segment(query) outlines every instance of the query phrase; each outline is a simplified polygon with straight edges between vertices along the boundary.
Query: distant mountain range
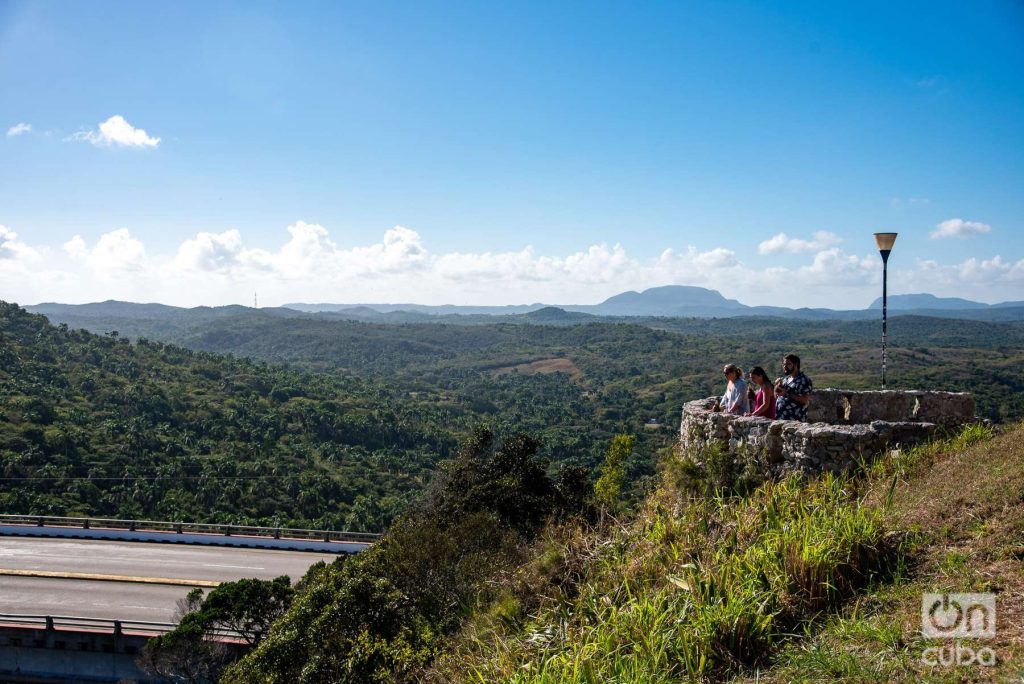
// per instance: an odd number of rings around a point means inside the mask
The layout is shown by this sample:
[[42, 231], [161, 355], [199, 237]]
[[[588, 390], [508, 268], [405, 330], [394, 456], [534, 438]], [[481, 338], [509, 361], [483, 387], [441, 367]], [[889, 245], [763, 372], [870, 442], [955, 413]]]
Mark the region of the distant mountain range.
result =
[[[611, 297], [597, 305], [557, 305], [538, 303], [527, 305], [501, 306], [480, 306], [397, 304], [315, 304], [297, 303], [285, 304], [284, 308], [312, 313], [329, 313], [367, 320], [380, 320], [380, 315], [402, 312], [432, 316], [519, 316], [547, 309], [609, 317], [673, 317], [724, 318], [740, 316], [762, 316], [822, 320], [854, 320], [878, 317], [881, 307], [881, 297], [865, 310], [835, 310], [823, 308], [792, 308], [769, 306], [748, 306], [734, 299], [727, 299], [717, 291], [700, 287], [674, 285], [651, 288], [641, 292], [629, 291]], [[998, 321], [1024, 320], [1024, 300], [990, 305], [959, 298], [942, 298], [929, 294], [890, 295], [886, 304], [889, 311], [907, 314]], [[554, 318], [549, 311], [546, 318]]]
[[[734, 299], [727, 299], [715, 290], [690, 286], [662, 286], [639, 292], [623, 292], [595, 305], [552, 305], [540, 303], [508, 306], [481, 306], [398, 304], [316, 304], [296, 303], [259, 309], [238, 306], [181, 308], [159, 304], [139, 304], [115, 301], [78, 305], [47, 303], [24, 307], [30, 311], [46, 314], [53, 320], [88, 328], [100, 318], [108, 324], [144, 320], [152, 334], [177, 327], [186, 320], [192, 325], [246, 314], [290, 318], [312, 317], [385, 323], [447, 322], [460, 323], [487, 323], [500, 316], [512, 321], [554, 324], [573, 324], [597, 317], [622, 318], [700, 318], [769, 317], [803, 320], [863, 320], [880, 317], [881, 299], [876, 300], [868, 309], [849, 310], [748, 306]], [[903, 294], [888, 297], [887, 310], [894, 315], [912, 315], [985, 321], [1024, 321], [1024, 300], [990, 305], [959, 298], [942, 298], [929, 294]]]
[[[1024, 307], [1024, 301], [1011, 301], [990, 305], [960, 298], [942, 298], [929, 294], [907, 294], [888, 297], [887, 307], [899, 310], [976, 310], [996, 308], [1005, 308]], [[879, 297], [871, 304], [870, 309], [881, 309], [883, 299]]]

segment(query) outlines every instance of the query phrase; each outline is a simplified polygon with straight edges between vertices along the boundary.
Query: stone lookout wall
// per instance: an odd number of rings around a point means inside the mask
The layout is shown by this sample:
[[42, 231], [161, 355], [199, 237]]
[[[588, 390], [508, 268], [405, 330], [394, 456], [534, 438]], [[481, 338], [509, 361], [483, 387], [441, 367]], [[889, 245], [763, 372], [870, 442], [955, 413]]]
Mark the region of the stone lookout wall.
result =
[[953, 427], [976, 420], [973, 396], [968, 393], [911, 391], [868, 391], [860, 392], [832, 389], [813, 390], [807, 414], [807, 422], [773, 420], [757, 417], [740, 417], [712, 411], [714, 397], [684, 404], [680, 431], [682, 447], [692, 453], [716, 441], [735, 453], [741, 454], [765, 476], [775, 478], [792, 473], [841, 472], [893, 445], [906, 445], [924, 441], [940, 428]]

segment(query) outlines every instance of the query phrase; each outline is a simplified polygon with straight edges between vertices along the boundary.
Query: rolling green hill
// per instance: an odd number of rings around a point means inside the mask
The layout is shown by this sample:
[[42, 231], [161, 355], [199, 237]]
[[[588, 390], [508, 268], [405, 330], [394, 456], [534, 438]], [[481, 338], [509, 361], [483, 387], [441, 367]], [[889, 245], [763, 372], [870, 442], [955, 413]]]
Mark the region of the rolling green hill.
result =
[[[429, 392], [454, 398], [470, 413], [483, 397], [493, 413], [532, 431], [554, 429], [558, 422], [600, 432], [578, 457], [593, 466], [610, 434], [635, 431], [651, 416], [668, 425], [676, 422], [682, 402], [721, 391], [718, 369], [730, 361], [747, 369], [758, 364], [775, 374], [780, 356], [795, 350], [818, 387], [876, 388], [880, 373], [880, 327], [877, 321], [805, 321], [773, 317], [713, 319], [671, 318], [598, 319], [550, 309], [508, 317], [447, 317], [440, 322], [392, 323], [343, 320], [332, 314], [303, 314], [283, 309], [247, 309], [243, 307], [176, 309], [166, 316], [148, 305], [103, 304], [49, 310], [51, 320], [132, 337], [143, 336], [196, 349], [292, 364], [308, 370], [346, 373], [416, 392]], [[890, 388], [967, 390], [975, 394], [981, 415], [998, 420], [1024, 416], [1024, 381], [1015, 370], [1024, 360], [1024, 322], [1001, 323], [905, 315], [889, 318], [888, 380]], [[495, 371], [556, 358], [569, 358], [579, 370], [576, 408], [563, 416], [549, 400], [550, 378], [509, 378]], [[550, 446], [558, 450], [559, 439], [547, 439]]]
[[95, 516], [377, 530], [421, 491], [438, 459], [449, 456], [455, 443], [453, 416], [443, 405], [402, 397], [400, 401], [386, 388], [344, 375], [315, 375], [140, 339], [133, 343], [119, 336], [101, 336], [54, 325], [13, 305], [0, 303], [0, 509], [7, 513]]
[[[592, 321], [571, 325], [537, 325], [521, 321], [470, 325], [364, 323], [276, 310], [185, 310], [135, 305], [72, 308], [99, 330], [113, 311], [128, 330], [99, 336], [52, 324], [5, 304], [0, 351], [12, 361], [0, 371], [8, 396], [2, 420], [5, 462], [13, 477], [39, 476], [45, 466], [49, 480], [23, 479], [3, 492], [7, 512], [74, 512], [249, 522], [277, 520], [283, 523], [380, 528], [430, 480], [434, 462], [482, 421], [502, 432], [526, 431], [542, 439], [542, 457], [594, 470], [614, 433], [638, 433], [638, 447], [627, 468], [632, 498], [638, 501], [651, 479], [658, 452], [672, 445], [682, 402], [721, 391], [719, 369], [726, 361], [772, 368], [782, 354], [796, 349], [816, 385], [863, 389], [877, 386], [877, 331], [871, 322], [797, 322], [774, 319], [650, 319], [646, 325]], [[890, 321], [889, 386], [974, 391], [980, 414], [1000, 421], [1024, 416], [1024, 381], [1015, 371], [1024, 361], [1024, 325], [905, 317]], [[234, 480], [230, 494], [216, 488], [210, 477], [282, 478], [268, 490], [273, 503], [255, 503], [256, 480]], [[132, 481], [55, 479], [90, 476], [135, 476]], [[183, 478], [204, 476], [201, 499]], [[652, 417], [663, 426], [652, 430], [641, 427]], [[311, 478], [318, 484], [298, 486], [297, 478]], [[154, 331], [160, 343], [141, 333]]]

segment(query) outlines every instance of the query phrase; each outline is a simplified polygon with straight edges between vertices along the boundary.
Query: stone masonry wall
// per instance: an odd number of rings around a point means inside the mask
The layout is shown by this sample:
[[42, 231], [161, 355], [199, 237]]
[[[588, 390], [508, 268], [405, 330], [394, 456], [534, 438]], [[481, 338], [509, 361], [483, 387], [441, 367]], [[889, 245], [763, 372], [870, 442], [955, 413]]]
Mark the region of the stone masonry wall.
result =
[[941, 427], [953, 427], [975, 420], [973, 397], [968, 393], [905, 391], [876, 391], [858, 392], [834, 389], [813, 390], [806, 422], [773, 420], [757, 417], [740, 417], [712, 411], [714, 397], [684, 404], [680, 432], [681, 443], [685, 451], [693, 453], [715, 441], [751, 461], [763, 476], [777, 478], [791, 473], [842, 472], [895, 444], [907, 445], [924, 441]]

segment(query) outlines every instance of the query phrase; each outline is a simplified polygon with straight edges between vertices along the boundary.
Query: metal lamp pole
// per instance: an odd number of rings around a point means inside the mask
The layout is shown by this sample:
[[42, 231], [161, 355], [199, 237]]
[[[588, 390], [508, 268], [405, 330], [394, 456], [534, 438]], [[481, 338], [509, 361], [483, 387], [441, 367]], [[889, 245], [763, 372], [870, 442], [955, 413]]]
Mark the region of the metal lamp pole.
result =
[[887, 337], [887, 262], [898, 233], [875, 233], [874, 236], [883, 261], [883, 286], [882, 309], [882, 389], [886, 390], [886, 359]]

